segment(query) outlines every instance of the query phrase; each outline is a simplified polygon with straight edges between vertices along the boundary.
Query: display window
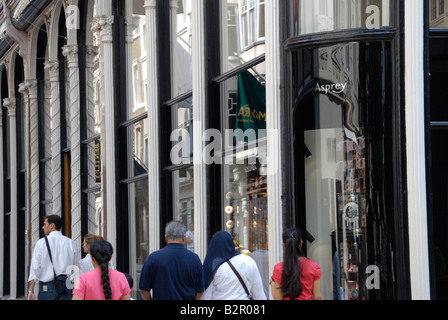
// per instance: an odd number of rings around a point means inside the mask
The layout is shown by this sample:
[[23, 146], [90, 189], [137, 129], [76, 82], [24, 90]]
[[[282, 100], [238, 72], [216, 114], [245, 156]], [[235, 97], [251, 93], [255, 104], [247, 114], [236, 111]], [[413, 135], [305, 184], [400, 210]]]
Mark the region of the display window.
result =
[[269, 280], [268, 267], [268, 217], [267, 168], [266, 139], [267, 135], [266, 126], [266, 93], [264, 75], [265, 63], [261, 63], [221, 83], [225, 116], [223, 118], [222, 149], [220, 153], [223, 173], [222, 200], [223, 208], [222, 215], [222, 229], [230, 233], [234, 240], [235, 248], [243, 254], [249, 255], [257, 262], [265, 287], [265, 293], [269, 295], [268, 286]]
[[389, 284], [379, 279], [393, 269], [392, 253], [390, 246], [392, 238], [389, 232], [393, 207], [387, 206], [391, 171], [389, 153], [391, 102], [390, 44], [386, 42], [354, 42], [319, 48], [299, 50], [293, 53], [294, 79], [294, 115], [293, 119], [295, 168], [295, 205], [298, 225], [306, 239], [304, 250], [307, 257], [317, 262], [322, 270], [322, 292], [324, 299], [345, 300], [366, 300]]

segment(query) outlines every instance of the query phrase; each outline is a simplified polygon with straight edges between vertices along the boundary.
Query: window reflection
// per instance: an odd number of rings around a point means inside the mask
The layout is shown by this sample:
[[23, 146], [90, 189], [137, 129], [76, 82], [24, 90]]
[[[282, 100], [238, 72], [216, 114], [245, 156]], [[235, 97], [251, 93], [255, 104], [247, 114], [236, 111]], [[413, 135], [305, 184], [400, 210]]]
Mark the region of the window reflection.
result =
[[339, 30], [359, 28], [378, 29], [382, 27], [393, 26], [393, 8], [395, 4], [395, 0], [373, 0], [369, 1], [349, 0], [294, 0], [293, 5], [294, 24], [293, 27], [293, 35], [302, 35], [312, 33]]
[[222, 14], [222, 40], [223, 56], [228, 58], [223, 65], [223, 72], [228, 71], [265, 53], [264, 40], [265, 42], [265, 0], [228, 0], [223, 1]]
[[178, 0], [176, 5], [176, 1], [170, 1], [171, 7], [171, 25], [172, 37], [171, 41], [172, 51], [172, 96], [175, 97], [192, 89], [192, 29], [192, 0]]
[[[129, 184], [128, 189], [130, 202], [129, 204], [131, 212], [134, 213], [131, 219], [131, 228], [130, 232], [131, 238], [131, 247], [134, 248], [132, 255], [133, 256], [132, 263], [136, 277], [133, 282], [139, 284], [141, 270], [144, 262], [149, 254], [149, 219], [148, 196], [148, 181], [146, 178], [135, 183]], [[134, 295], [136, 292], [134, 289]]]
[[[263, 76], [256, 70], [264, 70], [264, 62], [254, 68], [239, 75], [222, 83], [223, 93], [227, 100], [224, 108], [226, 133], [223, 133], [223, 174], [224, 180], [223, 191], [223, 230], [227, 231], [233, 236], [235, 248], [242, 253], [252, 256], [257, 263], [263, 280], [265, 295], [269, 295], [268, 285], [269, 281], [268, 260], [268, 220], [267, 201], [268, 197], [267, 190], [266, 152], [265, 117], [249, 119], [260, 114], [265, 114], [265, 99], [257, 104], [251, 98], [265, 97], [265, 92]], [[246, 90], [249, 81], [257, 90]], [[249, 104], [251, 108], [251, 112], [244, 112]]]
[[174, 212], [174, 219], [182, 222], [187, 228], [187, 234], [188, 238], [185, 244], [188, 250], [194, 251], [194, 173], [193, 166], [173, 172], [173, 190]]
[[448, 27], [448, 4], [445, 3], [446, 0], [430, 0], [429, 3], [429, 18], [430, 28], [444, 28]]
[[[377, 267], [375, 254], [370, 255], [372, 243], [387, 243], [388, 235], [373, 222], [388, 224], [382, 218], [386, 213], [386, 207], [374, 203], [385, 203], [389, 181], [389, 159], [385, 150], [389, 138], [386, 119], [391, 109], [389, 85], [391, 77], [386, 68], [376, 67], [389, 64], [390, 44], [378, 42], [364, 43], [351, 43], [322, 48], [298, 50], [294, 55], [296, 104], [294, 108], [295, 172], [296, 195], [295, 205], [298, 211], [300, 226], [304, 233], [311, 235], [306, 243], [306, 256], [318, 262], [323, 272], [321, 280], [323, 299], [348, 300], [364, 300], [370, 298], [366, 283], [368, 266]], [[380, 250], [383, 257], [391, 255], [389, 246], [385, 245]], [[310, 152], [307, 157], [303, 152], [304, 144]]]

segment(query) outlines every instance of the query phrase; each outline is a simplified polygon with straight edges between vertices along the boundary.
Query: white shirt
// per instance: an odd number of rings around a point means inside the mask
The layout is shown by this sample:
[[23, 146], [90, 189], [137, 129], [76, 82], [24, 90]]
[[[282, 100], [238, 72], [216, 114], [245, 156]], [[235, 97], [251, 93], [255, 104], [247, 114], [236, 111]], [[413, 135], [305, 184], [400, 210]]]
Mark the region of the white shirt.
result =
[[[248, 300], [247, 294], [238, 278], [227, 263], [223, 263], [218, 269], [212, 281], [201, 297], [201, 300]], [[243, 254], [240, 254], [230, 259], [230, 261], [238, 272], [245, 283], [254, 300], [266, 300], [266, 296], [263, 289], [263, 283], [259, 271], [255, 262], [251, 257]]]
[[[62, 274], [66, 274], [68, 266], [77, 266], [79, 261], [76, 243], [71, 239], [62, 235], [60, 231], [53, 231], [47, 236], [50, 248], [55, 271], [57, 275]], [[53, 266], [50, 259], [44, 237], [36, 243], [32, 257], [30, 268], [29, 281], [33, 280], [37, 280], [41, 282], [48, 282], [54, 280]]]
[[[84, 258], [80, 260], [78, 264], [79, 270], [79, 274], [80, 274], [88, 272], [92, 270], [94, 270], [94, 268], [92, 260], [90, 253], [88, 253]], [[109, 268], [115, 270], [116, 270], [114, 263], [111, 260], [109, 263]]]
[[[190, 230], [189, 229], [186, 233], [186, 238], [190, 240], [194, 241], [194, 232]], [[187, 243], [186, 247], [188, 247], [186, 248], [192, 251], [194, 250], [194, 244], [192, 241], [191, 243]]]
[[87, 254], [83, 259], [79, 261], [78, 265], [79, 269], [79, 274], [80, 274], [94, 270], [94, 268], [90, 254]]

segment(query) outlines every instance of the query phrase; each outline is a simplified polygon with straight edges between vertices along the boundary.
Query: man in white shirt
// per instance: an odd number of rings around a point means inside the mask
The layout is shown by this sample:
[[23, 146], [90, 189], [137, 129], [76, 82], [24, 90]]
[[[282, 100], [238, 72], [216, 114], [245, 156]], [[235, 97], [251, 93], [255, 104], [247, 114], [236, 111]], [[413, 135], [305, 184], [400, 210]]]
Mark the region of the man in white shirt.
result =
[[193, 223], [191, 223], [189, 229], [186, 233], [186, 246], [188, 250], [193, 251], [194, 251], [194, 227]]
[[45, 238], [40, 239], [35, 246], [31, 262], [28, 286], [28, 300], [37, 300], [34, 291], [34, 287], [37, 280], [39, 284], [38, 300], [71, 300], [71, 291], [65, 295], [61, 295], [57, 293], [54, 283], [54, 271], [57, 275], [66, 274], [68, 267], [77, 265], [79, 261], [78, 252], [76, 244], [73, 240], [65, 236], [60, 232], [62, 225], [62, 218], [56, 215], [51, 215], [46, 217], [42, 228], [48, 240], [53, 263], [51, 262], [46, 243]]

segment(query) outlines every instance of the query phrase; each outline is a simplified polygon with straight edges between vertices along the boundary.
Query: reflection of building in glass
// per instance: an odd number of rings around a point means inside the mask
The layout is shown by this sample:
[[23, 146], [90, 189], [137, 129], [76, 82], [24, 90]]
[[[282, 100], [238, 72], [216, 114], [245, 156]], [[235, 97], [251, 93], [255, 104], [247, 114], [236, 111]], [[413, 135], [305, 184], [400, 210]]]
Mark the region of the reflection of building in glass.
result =
[[448, 23], [448, 9], [447, 5], [446, 0], [429, 0], [429, 11], [430, 27], [433, 28], [440, 28], [447, 27]]

